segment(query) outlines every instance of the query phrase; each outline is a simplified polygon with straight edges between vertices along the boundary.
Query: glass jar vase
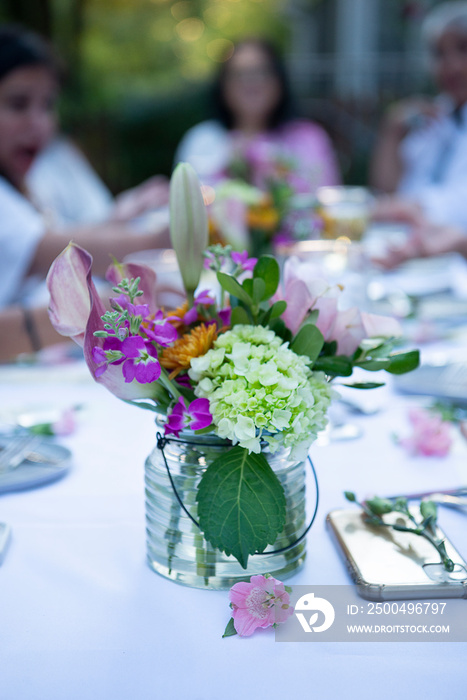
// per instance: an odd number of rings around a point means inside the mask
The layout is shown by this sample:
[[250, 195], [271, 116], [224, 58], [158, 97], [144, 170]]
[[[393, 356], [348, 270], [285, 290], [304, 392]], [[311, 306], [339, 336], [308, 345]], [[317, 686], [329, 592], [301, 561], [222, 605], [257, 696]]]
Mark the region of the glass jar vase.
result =
[[156, 446], [145, 463], [147, 555], [149, 567], [161, 575], [187, 586], [212, 589], [228, 589], [238, 581], [249, 580], [251, 575], [269, 573], [280, 579], [287, 579], [303, 565], [306, 554], [306, 539], [296, 542], [307, 528], [305, 501], [305, 462], [292, 462], [287, 451], [281, 450], [273, 454], [265, 452], [268, 462], [284, 488], [286, 500], [286, 524], [273, 545], [267, 547], [264, 553], [249, 556], [247, 569], [243, 569], [236, 559], [214, 548], [205, 540], [199, 527], [184, 511], [172, 487], [167, 469], [168, 468], [180, 500], [196, 522], [197, 518], [196, 493], [201, 478], [209, 463], [231, 448], [230, 444], [213, 435], [198, 436], [182, 434], [179, 438], [172, 438], [166, 442], [162, 450]]

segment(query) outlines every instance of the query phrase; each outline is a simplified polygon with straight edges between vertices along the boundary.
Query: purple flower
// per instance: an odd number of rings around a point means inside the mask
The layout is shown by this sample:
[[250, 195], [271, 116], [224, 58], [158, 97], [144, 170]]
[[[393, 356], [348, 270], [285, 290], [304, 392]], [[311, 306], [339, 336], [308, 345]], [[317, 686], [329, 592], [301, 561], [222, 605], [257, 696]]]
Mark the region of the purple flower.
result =
[[177, 331], [167, 319], [164, 319], [162, 311], [158, 310], [154, 318], [148, 325], [142, 326], [142, 328], [150, 340], [154, 341], [163, 346], [168, 346], [177, 339], [178, 336]]
[[253, 270], [257, 262], [257, 258], [248, 258], [248, 253], [246, 250], [242, 252], [238, 252], [234, 251], [231, 254], [232, 261], [237, 265], [241, 267], [245, 271], [249, 271]]
[[112, 307], [114, 308], [118, 305], [124, 310], [128, 310], [129, 316], [140, 316], [144, 320], [149, 316], [150, 312], [149, 305], [147, 304], [138, 304], [136, 305], [130, 302], [128, 297], [124, 293], [116, 297], [110, 299]]
[[140, 383], [150, 383], [157, 380], [161, 373], [161, 368], [157, 356], [157, 352], [153, 345], [149, 342], [144, 340], [141, 336], [132, 336], [124, 340], [121, 344], [121, 351], [126, 358], [123, 364], [122, 371], [127, 384], [135, 379]]
[[231, 307], [226, 307], [224, 308], [219, 310], [218, 315], [219, 318], [223, 326], [230, 326], [231, 318]]
[[173, 434], [177, 437], [184, 428], [188, 428], [194, 430], [202, 429], [210, 426], [212, 422], [212, 416], [209, 410], [209, 400], [204, 398], [196, 399], [190, 403], [189, 408], [186, 407], [186, 403], [184, 398], [180, 397], [174, 407], [168, 418], [165, 428], [165, 434]]
[[92, 351], [93, 360], [99, 365], [95, 371], [96, 378], [101, 376], [107, 369], [110, 364], [122, 364], [122, 372], [125, 383], [131, 383], [135, 378], [137, 382], [142, 384], [151, 383], [157, 380], [162, 372], [157, 356], [157, 352], [152, 343], [137, 335], [128, 337], [122, 341], [115, 337], [106, 339], [102, 348], [95, 346]]
[[215, 303], [215, 299], [209, 294], [209, 290], [203, 290], [197, 294], [194, 299], [195, 304], [202, 304], [207, 306], [211, 306]]
[[183, 323], [188, 326], [196, 321], [198, 317], [198, 312], [196, 308], [197, 307], [192, 307], [183, 317]]

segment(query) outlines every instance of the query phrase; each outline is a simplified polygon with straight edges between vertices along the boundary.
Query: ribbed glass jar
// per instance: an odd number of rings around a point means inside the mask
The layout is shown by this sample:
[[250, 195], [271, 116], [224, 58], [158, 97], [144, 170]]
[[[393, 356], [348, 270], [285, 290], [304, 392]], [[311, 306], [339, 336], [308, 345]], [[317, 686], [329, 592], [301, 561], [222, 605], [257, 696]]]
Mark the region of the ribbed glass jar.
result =
[[[303, 565], [306, 554], [306, 539], [281, 553], [249, 556], [247, 570], [243, 569], [234, 557], [215, 549], [205, 540], [201, 531], [182, 509], [171, 486], [161, 450], [157, 446], [146, 460], [145, 469], [146, 496], [147, 550], [148, 564], [156, 572], [181, 584], [193, 587], [213, 589], [227, 589], [240, 580], [248, 580], [251, 575], [269, 573], [280, 579], [288, 578]], [[178, 440], [171, 440], [164, 446], [164, 453], [177, 491], [183, 503], [192, 516], [197, 521], [196, 493], [202, 474], [212, 461], [231, 447], [213, 435], [198, 436], [182, 434]], [[305, 462], [292, 462], [285, 451], [278, 451], [273, 455], [265, 453], [271, 467], [284, 487], [286, 499], [286, 525], [274, 545], [267, 548], [265, 552], [279, 549], [293, 543], [306, 529], [305, 494]]]

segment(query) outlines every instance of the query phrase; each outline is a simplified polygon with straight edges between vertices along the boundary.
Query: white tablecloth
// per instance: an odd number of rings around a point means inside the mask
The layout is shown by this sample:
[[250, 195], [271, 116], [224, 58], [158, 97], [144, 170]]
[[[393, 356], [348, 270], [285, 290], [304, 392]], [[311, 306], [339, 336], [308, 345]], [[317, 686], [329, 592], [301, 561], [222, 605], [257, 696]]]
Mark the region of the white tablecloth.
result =
[[[257, 632], [250, 638], [220, 638], [229, 617], [228, 593], [188, 589], [159, 577], [145, 564], [143, 461], [156, 442], [152, 415], [120, 402], [91, 380], [82, 366], [52, 369], [1, 369], [0, 374], [0, 406], [83, 403], [77, 432], [62, 441], [73, 451], [73, 466], [67, 477], [46, 487], [0, 496], [0, 520], [12, 525], [12, 541], [0, 571], [0, 700], [126, 700], [130, 698], [210, 700], [258, 697], [274, 698], [465, 698], [467, 645], [463, 643], [275, 643], [272, 629]], [[373, 416], [351, 418], [365, 429], [362, 439], [311, 448], [320, 481], [321, 501], [317, 519], [308, 538], [308, 556], [304, 569], [289, 582], [293, 584], [343, 584], [351, 582], [323, 524], [327, 511], [344, 505], [343, 489], [355, 490], [360, 496], [452, 487], [467, 483], [467, 447], [459, 440], [448, 458], [412, 458], [392, 442], [391, 433], [406, 433], [408, 401], [384, 389], [375, 390], [387, 409]], [[467, 557], [466, 516], [443, 508], [440, 517], [442, 525], [463, 556]]]

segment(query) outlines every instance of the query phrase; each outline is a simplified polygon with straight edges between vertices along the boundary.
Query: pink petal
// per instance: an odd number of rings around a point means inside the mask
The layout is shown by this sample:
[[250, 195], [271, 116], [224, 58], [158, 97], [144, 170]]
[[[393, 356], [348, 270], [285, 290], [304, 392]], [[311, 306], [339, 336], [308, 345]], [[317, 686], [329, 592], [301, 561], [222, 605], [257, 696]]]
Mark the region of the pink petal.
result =
[[49, 313], [51, 323], [60, 334], [71, 338], [78, 344], [83, 346], [85, 332], [91, 309], [91, 296], [96, 306], [101, 316], [106, 310], [98, 296], [91, 278], [92, 257], [87, 251], [71, 242], [67, 247], [53, 262], [47, 276], [47, 286], [50, 294]]
[[150, 313], [154, 313], [157, 309], [156, 304], [156, 274], [154, 270], [148, 266], [135, 263], [127, 263], [125, 264], [111, 265], [106, 272], [106, 278], [114, 287], [124, 278], [133, 279], [140, 277], [139, 289], [143, 291], [143, 295], [137, 298], [137, 304], [148, 304]]

